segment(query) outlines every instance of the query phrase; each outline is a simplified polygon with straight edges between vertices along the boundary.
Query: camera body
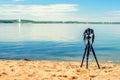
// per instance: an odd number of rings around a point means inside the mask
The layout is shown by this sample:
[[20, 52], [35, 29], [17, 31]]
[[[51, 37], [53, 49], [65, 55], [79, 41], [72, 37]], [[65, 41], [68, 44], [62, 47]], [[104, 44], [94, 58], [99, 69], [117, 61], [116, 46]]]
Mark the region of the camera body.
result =
[[89, 42], [92, 37], [92, 43], [93, 45], [95, 35], [94, 34], [94, 30], [93, 29], [87, 28], [84, 32], [83, 36], [84, 36], [83, 40], [84, 38], [84, 42], [86, 42], [86, 40], [89, 40]]

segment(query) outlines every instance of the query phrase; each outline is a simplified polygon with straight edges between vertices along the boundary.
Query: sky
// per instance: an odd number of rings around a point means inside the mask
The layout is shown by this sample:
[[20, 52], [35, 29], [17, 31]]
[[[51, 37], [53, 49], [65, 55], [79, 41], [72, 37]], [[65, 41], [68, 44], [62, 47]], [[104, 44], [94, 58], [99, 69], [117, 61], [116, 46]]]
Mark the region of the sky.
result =
[[25, 19], [35, 20], [44, 21], [78, 21], [115, 21], [120, 22], [120, 0], [0, 0], [0, 19], [20, 19], [18, 18]]

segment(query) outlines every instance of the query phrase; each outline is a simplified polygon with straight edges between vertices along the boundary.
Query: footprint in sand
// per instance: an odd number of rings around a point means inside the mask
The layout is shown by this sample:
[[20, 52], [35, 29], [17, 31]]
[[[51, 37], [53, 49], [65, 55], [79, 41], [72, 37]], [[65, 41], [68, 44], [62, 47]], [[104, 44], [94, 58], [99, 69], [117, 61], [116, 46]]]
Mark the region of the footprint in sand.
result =
[[8, 74], [4, 72], [2, 74], [6, 75]]
[[89, 74], [90, 78], [94, 78], [98, 76], [96, 75], [90, 75]]
[[11, 69], [12, 72], [16, 70], [12, 69]]
[[67, 75], [58, 75], [58, 77], [62, 77], [67, 78]]
[[77, 79], [79, 77], [75, 76], [72, 76], [72, 80]]
[[51, 72], [53, 70], [44, 70], [47, 72]]

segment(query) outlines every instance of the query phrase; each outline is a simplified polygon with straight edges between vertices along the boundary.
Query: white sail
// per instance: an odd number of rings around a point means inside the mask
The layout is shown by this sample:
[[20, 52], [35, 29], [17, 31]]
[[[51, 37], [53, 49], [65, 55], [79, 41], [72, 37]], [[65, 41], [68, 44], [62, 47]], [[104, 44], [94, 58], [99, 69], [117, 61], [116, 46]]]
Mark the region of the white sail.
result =
[[21, 18], [20, 19], [19, 17], [18, 22], [21, 23]]

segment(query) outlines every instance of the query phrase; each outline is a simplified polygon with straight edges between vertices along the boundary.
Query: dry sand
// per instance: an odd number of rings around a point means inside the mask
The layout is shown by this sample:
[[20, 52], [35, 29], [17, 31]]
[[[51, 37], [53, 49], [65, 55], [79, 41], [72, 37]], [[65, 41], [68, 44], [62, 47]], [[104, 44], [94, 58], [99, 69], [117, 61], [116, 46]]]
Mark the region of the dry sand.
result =
[[71, 62], [55, 61], [33, 61], [17, 60], [0, 60], [0, 80], [120, 80], [120, 64], [103, 63], [100, 63], [101, 69], [98, 69], [96, 63], [94, 62], [89, 63], [89, 69], [85, 69], [85, 62], [82, 68], [80, 68], [80, 63], [76, 62]]

